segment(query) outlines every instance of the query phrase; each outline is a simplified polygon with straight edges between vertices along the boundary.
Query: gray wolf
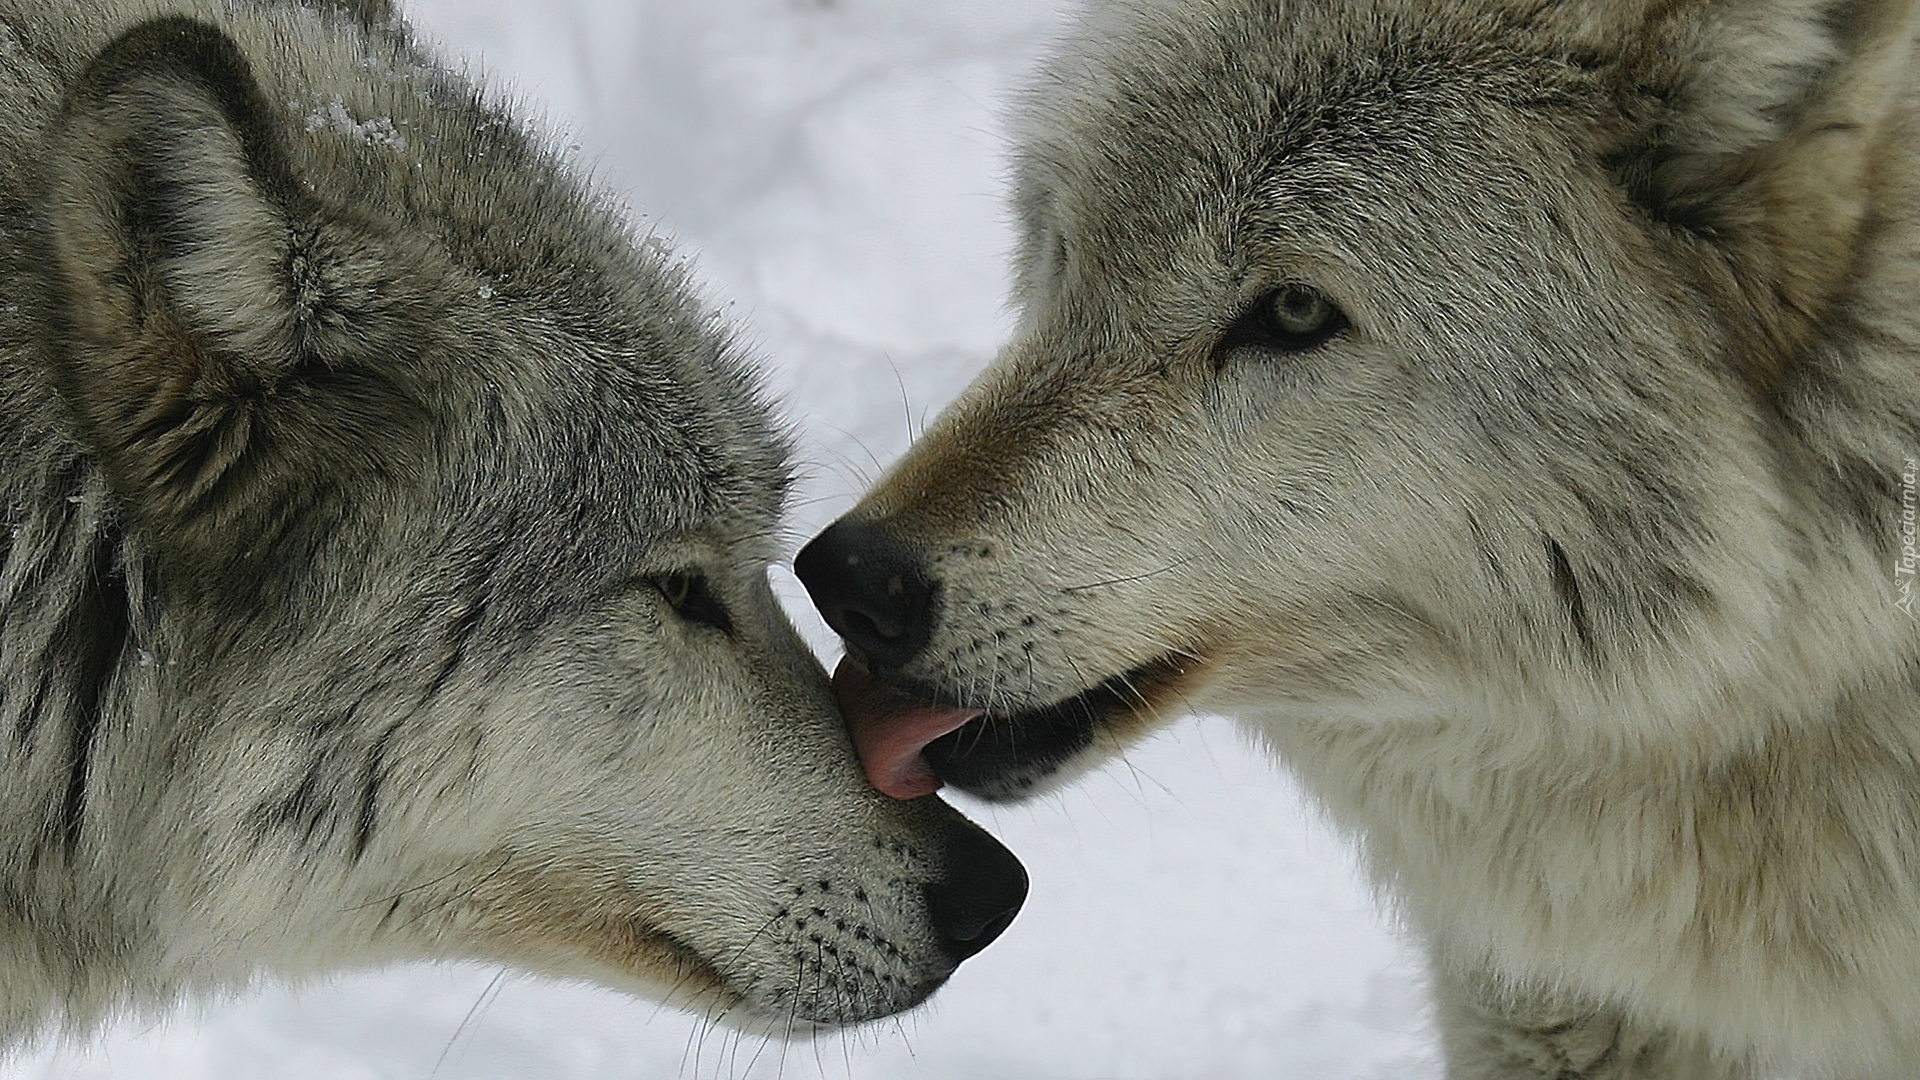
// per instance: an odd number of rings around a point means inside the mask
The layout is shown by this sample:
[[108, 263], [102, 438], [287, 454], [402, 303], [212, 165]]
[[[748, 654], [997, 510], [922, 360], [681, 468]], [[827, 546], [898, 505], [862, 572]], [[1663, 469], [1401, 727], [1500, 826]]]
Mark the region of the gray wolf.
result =
[[111, 1011], [282, 974], [408, 958], [480, 958], [656, 995], [782, 1035], [885, 1015], [919, 1002], [1008, 922], [1024, 896], [1025, 874], [1009, 853], [942, 804], [895, 804], [865, 784], [824, 673], [784, 618], [764, 580], [788, 483], [787, 444], [746, 357], [664, 245], [644, 236], [524, 125], [427, 57], [383, 4], [0, 0], [0, 455], [7, 527], [0, 539], [0, 1038], [16, 1041], [57, 1023], [81, 1030]]
[[1910, 0], [1698, 0], [1543, 3], [1525, 0], [1200, 0], [1096, 6], [1023, 105], [1014, 181], [1016, 334], [992, 365], [855, 508], [805, 549], [796, 567], [850, 652], [839, 681], [872, 779], [902, 797], [950, 783], [990, 798], [1019, 798], [1061, 782], [1168, 715], [1201, 710], [1238, 716], [1356, 837], [1379, 889], [1428, 947], [1450, 1077], [1920, 1076], [1920, 637], [1909, 596], [1920, 436], [1920, 67]]

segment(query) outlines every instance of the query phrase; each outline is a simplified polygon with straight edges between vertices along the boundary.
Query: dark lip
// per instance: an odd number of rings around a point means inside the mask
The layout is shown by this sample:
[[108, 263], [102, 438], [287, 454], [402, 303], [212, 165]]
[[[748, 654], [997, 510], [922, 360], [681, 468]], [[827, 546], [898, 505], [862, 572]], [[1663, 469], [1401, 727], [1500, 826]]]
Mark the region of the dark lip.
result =
[[[1091, 745], [1100, 729], [1119, 719], [1156, 713], [1167, 691], [1191, 671], [1193, 660], [1168, 654], [1135, 666], [1079, 693], [1038, 709], [1009, 713], [989, 711], [928, 745], [923, 755], [940, 779], [972, 794], [994, 800], [1018, 798]], [[909, 683], [901, 688], [926, 701], [968, 708], [968, 703], [947, 694], [918, 694], [921, 688]]]

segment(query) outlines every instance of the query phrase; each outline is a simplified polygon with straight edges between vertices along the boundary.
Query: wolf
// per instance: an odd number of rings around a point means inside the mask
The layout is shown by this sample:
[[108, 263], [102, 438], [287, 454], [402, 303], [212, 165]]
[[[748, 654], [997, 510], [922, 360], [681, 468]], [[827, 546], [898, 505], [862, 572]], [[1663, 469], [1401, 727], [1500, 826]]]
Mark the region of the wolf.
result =
[[867, 1020], [915, 1005], [1007, 925], [1027, 889], [1019, 861], [943, 803], [896, 803], [866, 785], [825, 675], [773, 599], [766, 579], [789, 479], [789, 442], [748, 356], [692, 284], [689, 269], [514, 117], [434, 61], [383, 2], [0, 0], [0, 671], [0, 1039], [8, 1043], [255, 979], [402, 959], [472, 958], [627, 988], [781, 1035]]
[[1920, 1076], [1920, 629], [1910, 608], [1920, 427], [1920, 65], [1912, 0], [1152, 0], [1095, 5], [1019, 105], [1013, 176], [1015, 334], [993, 362], [852, 510], [802, 551], [797, 571], [849, 652], [837, 680], [872, 780], [905, 799], [951, 784], [990, 799], [1019, 799], [1059, 784], [1168, 717], [1195, 710], [1236, 716], [1356, 839], [1373, 879], [1428, 950], [1446, 1068], [1455, 1079]]

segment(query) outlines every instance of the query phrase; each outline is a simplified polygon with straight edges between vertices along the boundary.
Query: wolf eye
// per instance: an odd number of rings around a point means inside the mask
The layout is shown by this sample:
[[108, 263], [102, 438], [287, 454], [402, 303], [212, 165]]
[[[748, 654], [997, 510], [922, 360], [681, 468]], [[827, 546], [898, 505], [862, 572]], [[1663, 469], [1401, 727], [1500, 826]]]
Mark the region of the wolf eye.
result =
[[651, 582], [674, 611], [685, 621], [715, 628], [730, 633], [733, 628], [730, 616], [726, 608], [712, 592], [705, 576], [695, 571], [677, 571], [654, 577]]
[[1268, 296], [1265, 302], [1265, 313], [1273, 329], [1282, 334], [1293, 337], [1308, 337], [1322, 332], [1339, 316], [1338, 310], [1318, 291], [1295, 285], [1285, 287]]
[[1222, 349], [1251, 346], [1291, 353], [1304, 352], [1318, 347], [1347, 327], [1347, 321], [1342, 311], [1319, 291], [1294, 282], [1269, 292], [1230, 330], [1222, 343]]

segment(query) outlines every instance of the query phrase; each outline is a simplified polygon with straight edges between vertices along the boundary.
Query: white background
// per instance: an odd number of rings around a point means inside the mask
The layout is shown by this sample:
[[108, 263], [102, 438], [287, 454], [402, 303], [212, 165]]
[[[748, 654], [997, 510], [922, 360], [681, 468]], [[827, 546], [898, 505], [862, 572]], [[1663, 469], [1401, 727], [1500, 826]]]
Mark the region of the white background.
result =
[[[1223, 721], [1185, 721], [1064, 795], [1010, 810], [962, 804], [1024, 858], [1035, 884], [1026, 909], [1002, 939], [966, 965], [926, 1009], [862, 1031], [787, 1047], [746, 1040], [681, 1013], [600, 990], [465, 965], [396, 968], [292, 987], [275, 985], [162, 1018], [128, 1019], [83, 1046], [43, 1047], [13, 1058], [3, 1077], [191, 1080], [770, 1077], [864, 1080], [1175, 1080], [1438, 1077], [1420, 960], [1358, 883], [1350, 854], [1278, 771]], [[1001, 300], [1009, 233], [1002, 204], [1005, 106], [1070, 15], [1061, 0], [412, 0], [407, 9], [418, 30], [522, 102], [651, 224], [698, 257], [702, 273], [768, 362], [774, 384], [801, 427], [805, 474], [789, 549], [826, 523], [988, 359], [1009, 325]], [[829, 662], [835, 650], [812, 611], [789, 604]], [[775, 579], [790, 600], [800, 593], [783, 567]]]

